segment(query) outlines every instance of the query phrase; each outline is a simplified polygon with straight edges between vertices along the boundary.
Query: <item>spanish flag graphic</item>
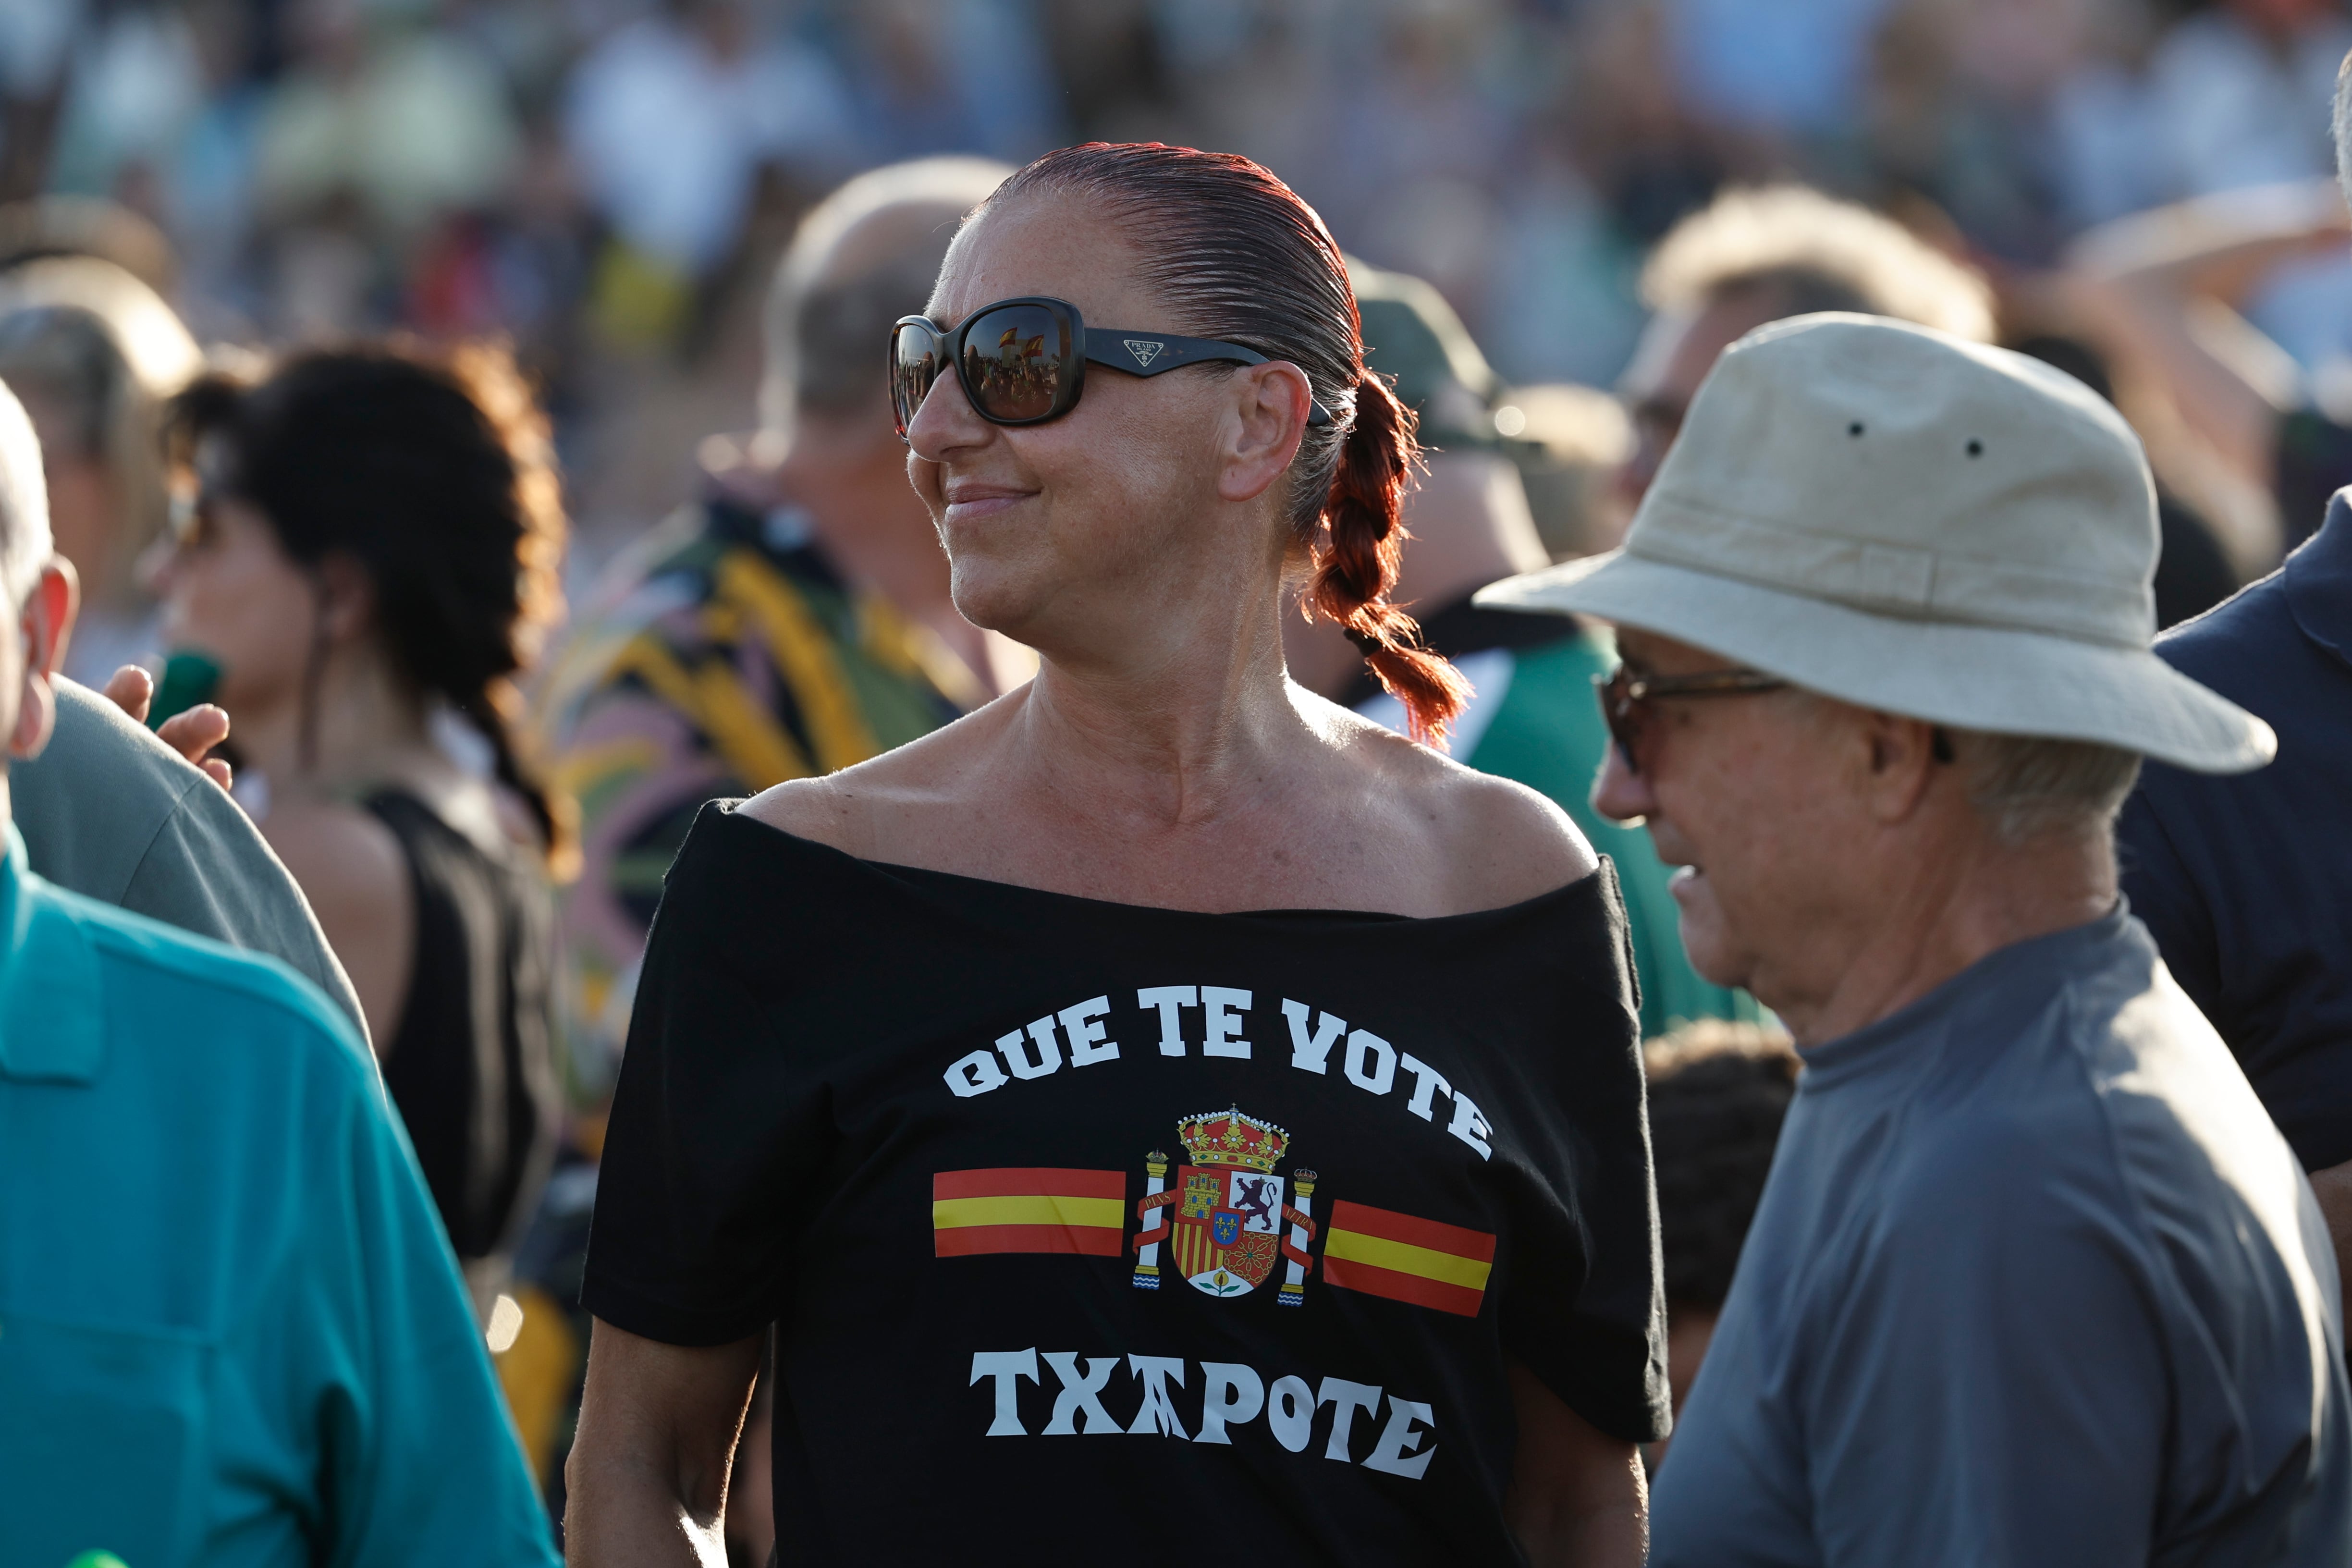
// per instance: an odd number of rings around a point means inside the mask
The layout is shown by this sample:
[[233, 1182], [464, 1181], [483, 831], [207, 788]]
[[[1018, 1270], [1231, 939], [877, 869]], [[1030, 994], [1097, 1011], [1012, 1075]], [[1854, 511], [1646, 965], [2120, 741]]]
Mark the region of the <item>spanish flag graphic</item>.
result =
[[1323, 1249], [1323, 1274], [1328, 1284], [1469, 1317], [1479, 1313], [1496, 1248], [1496, 1236], [1351, 1202], [1339, 1201], [1332, 1205]]
[[1124, 1172], [1060, 1168], [1001, 1168], [935, 1173], [933, 1211], [936, 1257], [1004, 1253], [1050, 1253], [1122, 1257], [1126, 1215]]

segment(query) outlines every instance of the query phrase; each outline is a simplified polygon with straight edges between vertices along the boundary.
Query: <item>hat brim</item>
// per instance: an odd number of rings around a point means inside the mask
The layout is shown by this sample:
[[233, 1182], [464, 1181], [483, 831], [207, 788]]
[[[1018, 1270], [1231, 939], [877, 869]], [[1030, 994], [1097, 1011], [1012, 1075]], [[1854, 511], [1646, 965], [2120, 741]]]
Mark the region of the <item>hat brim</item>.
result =
[[1618, 551], [1497, 582], [1475, 595], [1482, 607], [1586, 615], [1675, 638], [1843, 701], [1931, 722], [1985, 731], [2095, 742], [2126, 749], [2195, 772], [2229, 774], [2260, 768], [2275, 755], [2275, 736], [2265, 721], [2173, 669], [2153, 653], [2052, 635], [1881, 615]]

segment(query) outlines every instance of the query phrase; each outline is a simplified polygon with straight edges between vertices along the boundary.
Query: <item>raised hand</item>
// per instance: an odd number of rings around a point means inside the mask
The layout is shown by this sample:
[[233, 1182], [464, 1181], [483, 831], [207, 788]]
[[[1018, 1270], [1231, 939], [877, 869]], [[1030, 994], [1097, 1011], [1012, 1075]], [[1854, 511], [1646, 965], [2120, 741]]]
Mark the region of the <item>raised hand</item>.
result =
[[[179, 713], [161, 725], [156, 732], [165, 743], [203, 772], [226, 792], [232, 784], [232, 771], [227, 762], [206, 754], [225, 741], [231, 728], [226, 712], [215, 704], [202, 703]], [[154, 680], [143, 668], [127, 664], [117, 670], [103, 688], [103, 694], [135, 721], [144, 724], [154, 695]]]

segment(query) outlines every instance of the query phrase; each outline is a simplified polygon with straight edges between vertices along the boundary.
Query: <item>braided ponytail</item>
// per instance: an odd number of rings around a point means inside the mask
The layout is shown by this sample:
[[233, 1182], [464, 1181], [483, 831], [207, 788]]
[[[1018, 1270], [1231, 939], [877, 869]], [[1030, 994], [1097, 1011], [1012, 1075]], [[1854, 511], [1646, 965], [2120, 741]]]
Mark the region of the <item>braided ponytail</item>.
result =
[[1354, 420], [1344, 441], [1320, 520], [1319, 536], [1309, 544], [1312, 576], [1302, 600], [1302, 612], [1329, 616], [1365, 649], [1370, 668], [1382, 688], [1403, 705], [1412, 738], [1440, 745], [1470, 693], [1468, 683], [1448, 661], [1422, 647], [1417, 622], [1386, 597], [1397, 581], [1406, 531], [1401, 521], [1402, 498], [1419, 458], [1414, 413], [1397, 399], [1386, 379], [1365, 370], [1357, 386]]
[[1329, 616], [1363, 647], [1377, 681], [1403, 704], [1412, 738], [1440, 744], [1470, 691], [1457, 670], [1423, 647], [1413, 617], [1390, 602], [1406, 532], [1399, 521], [1403, 493], [1418, 458], [1413, 416], [1363, 363], [1360, 320], [1342, 253], [1314, 210], [1272, 174], [1246, 158], [1158, 144], [1087, 144], [1051, 153], [1015, 174], [990, 198], [991, 206], [1035, 189], [1081, 193], [1140, 238], [1139, 268], [1189, 332], [1243, 344], [1298, 366], [1338, 424], [1308, 427], [1294, 458], [1287, 520], [1311, 566], [1301, 611]]
[[522, 802], [545, 847], [550, 876], [557, 882], [570, 881], [579, 872], [578, 804], [569, 795], [553, 791], [521, 763], [514, 739], [522, 700], [512, 680], [499, 677], [469, 696], [451, 698], [452, 706], [489, 743], [496, 779]]

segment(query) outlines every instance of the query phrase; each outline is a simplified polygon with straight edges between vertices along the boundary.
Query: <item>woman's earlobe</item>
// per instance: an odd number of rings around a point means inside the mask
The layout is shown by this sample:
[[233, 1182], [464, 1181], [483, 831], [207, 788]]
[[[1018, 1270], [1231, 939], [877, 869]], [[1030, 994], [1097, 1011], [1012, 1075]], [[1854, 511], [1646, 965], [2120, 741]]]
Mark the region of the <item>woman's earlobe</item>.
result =
[[373, 613], [373, 588], [365, 569], [347, 556], [334, 555], [320, 563], [315, 573], [321, 630], [333, 641], [348, 640], [364, 631]]

